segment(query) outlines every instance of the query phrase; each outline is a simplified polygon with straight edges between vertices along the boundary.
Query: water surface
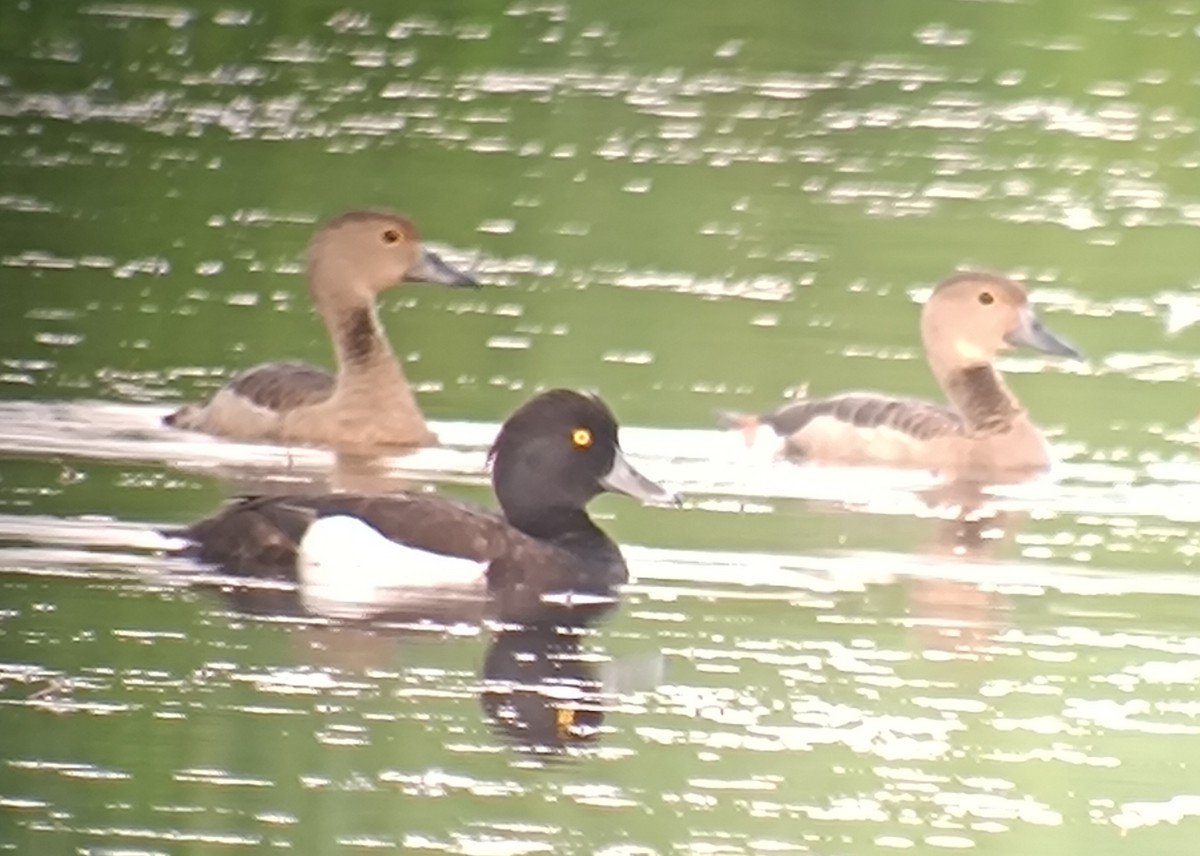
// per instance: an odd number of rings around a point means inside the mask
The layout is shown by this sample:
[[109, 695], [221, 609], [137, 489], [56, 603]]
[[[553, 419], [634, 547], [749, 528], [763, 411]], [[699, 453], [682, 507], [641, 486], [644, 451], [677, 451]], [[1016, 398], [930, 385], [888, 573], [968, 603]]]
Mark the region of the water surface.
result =
[[[1197, 829], [1198, 507], [1195, 227], [1200, 223], [1195, 58], [1200, 5], [1055, 2], [572, 3], [251, 3], [216, 7], [13, 2], [0, 12], [0, 734], [0, 844], [16, 852], [160, 853], [248, 851], [660, 854], [950, 852], [1190, 853]], [[535, 390], [560, 385], [600, 390], [627, 426], [623, 442], [640, 469], [686, 494], [684, 509], [647, 508], [610, 496], [593, 504], [597, 519], [625, 546], [635, 578], [615, 616], [582, 634], [534, 640], [480, 627], [347, 627], [260, 610], [171, 549], [161, 530], [196, 520], [239, 491], [417, 487], [489, 504], [483, 460], [497, 424]], [[1029, 282], [1043, 319], [1090, 356], [1081, 364], [1014, 353], [1001, 364], [1063, 461], [1048, 480], [991, 491], [969, 515], [921, 475], [794, 468], [713, 428], [714, 409], [765, 409], [794, 389], [875, 388], [935, 397], [915, 336], [919, 305], [939, 278], [966, 265], [1006, 271]], [[159, 417], [246, 366], [282, 355], [328, 365], [329, 347], [303, 288], [303, 247], [315, 224], [349, 207], [405, 209], [434, 247], [488, 285], [472, 295], [409, 285], [384, 297], [382, 317], [445, 447], [368, 464], [313, 450], [222, 443], [162, 429]]]

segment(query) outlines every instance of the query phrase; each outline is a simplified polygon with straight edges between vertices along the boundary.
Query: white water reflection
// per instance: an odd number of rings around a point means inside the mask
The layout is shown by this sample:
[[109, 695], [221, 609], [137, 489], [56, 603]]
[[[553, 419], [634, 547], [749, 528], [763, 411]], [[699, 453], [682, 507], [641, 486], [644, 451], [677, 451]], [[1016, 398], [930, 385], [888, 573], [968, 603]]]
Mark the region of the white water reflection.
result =
[[[498, 428], [498, 423], [432, 422], [443, 445], [393, 456], [365, 459], [314, 448], [231, 442], [163, 427], [160, 420], [170, 408], [97, 402], [51, 403], [0, 401], [0, 455], [55, 456], [64, 459], [164, 463], [190, 471], [234, 479], [244, 485], [273, 483], [277, 489], [313, 485], [345, 490], [406, 489], [423, 482], [487, 484], [486, 454]], [[779, 459], [780, 441], [764, 429], [750, 448], [738, 433], [709, 429], [664, 429], [624, 426], [621, 443], [639, 467], [682, 494], [693, 508], [714, 512], [767, 512], [773, 500], [795, 499], [833, 502], [874, 514], [955, 517], [965, 508], [939, 496], [937, 479], [927, 473], [862, 467], [799, 466]], [[1190, 453], [1198, 443], [1192, 433], [1180, 432], [1167, 438], [1179, 445], [1175, 459], [1123, 463], [1086, 459], [1087, 450], [1070, 443], [1058, 444], [1056, 451], [1064, 459], [1048, 477], [1021, 484], [989, 486], [971, 512], [975, 518], [1022, 511], [1040, 515], [1090, 516], [1105, 519], [1150, 517], [1179, 522], [1200, 521], [1200, 460]]]
[[[663, 603], [679, 598], [714, 597], [724, 600], [787, 600], [799, 597], [815, 603], [828, 593], [862, 591], [873, 585], [890, 585], [906, 579], [952, 582], [1013, 595], [1033, 596], [1052, 591], [1069, 595], [1118, 598], [1136, 594], [1200, 596], [1200, 578], [1181, 565], [1177, 571], [1107, 569], [1093, 561], [1065, 563], [1040, 562], [1023, 557], [1013, 561], [989, 556], [986, 542], [961, 541], [949, 534], [944, 553], [894, 553], [882, 551], [831, 550], [779, 553], [736, 551], [669, 549], [625, 544], [621, 547], [632, 570], [629, 590]], [[146, 584], [187, 586], [204, 581], [222, 581], [203, 566], [176, 555], [185, 542], [163, 533], [171, 527], [161, 523], [0, 514], [0, 565], [7, 573], [120, 579], [129, 573]], [[292, 584], [275, 580], [251, 580], [230, 576], [228, 582], [267, 589], [291, 589]]]
[[[401, 11], [364, 0], [357, 8], [299, 17], [256, 2], [243, 10], [103, 2], [78, 11], [17, 2], [0, 12], [18, 55], [6, 58], [0, 102], [15, 190], [0, 197], [8, 241], [0, 262], [17, 302], [0, 372], [7, 396], [155, 401], [196, 394], [251, 358], [315, 354], [296, 275], [307, 225], [332, 205], [397, 204], [431, 219], [495, 290], [443, 307], [419, 298], [439, 337], [422, 340], [421, 390], [459, 395], [452, 412], [477, 421], [436, 425], [446, 446], [363, 466], [318, 450], [233, 444], [161, 429], [162, 405], [0, 402], [0, 725], [11, 738], [0, 762], [0, 845], [36, 853], [61, 847], [156, 854], [172, 848], [658, 854], [986, 850], [1043, 853], [1190, 852], [1197, 728], [1196, 522], [1200, 513], [1200, 438], [1184, 424], [1199, 411], [1187, 231], [1195, 226], [1194, 6], [948, 4], [934, 21], [914, 5], [849, 28], [845, 4], [664, 8], [527, 3]], [[239, 584], [175, 556], [157, 527], [216, 505], [222, 490], [445, 488], [488, 503], [483, 460], [505, 405], [494, 389], [531, 391], [542, 383], [594, 384], [649, 422], [677, 425], [689, 405], [694, 430], [626, 427], [623, 440], [640, 469], [689, 495], [682, 511], [597, 504], [635, 573], [622, 612], [583, 642], [589, 662], [638, 662], [637, 680], [604, 674], [603, 724], [568, 769], [516, 751], [482, 723], [484, 628], [352, 630], [294, 617], [243, 615], [221, 592]], [[1041, 285], [1033, 296], [1094, 350], [1088, 367], [1011, 362], [1035, 415], [1049, 422], [1063, 465], [1044, 481], [989, 491], [966, 522], [921, 474], [793, 467], [706, 426], [708, 401], [771, 403], [780, 388], [814, 376], [838, 389], [901, 368], [919, 390], [914, 309], [900, 290], [967, 263], [1003, 267]], [[450, 361], [432, 349], [450, 323], [464, 350]], [[189, 331], [229, 323], [230, 342], [200, 344]], [[501, 705], [516, 711], [522, 689], [503, 686]], [[265, 318], [276, 338], [253, 344]]]
[[[0, 711], [89, 717], [107, 729], [132, 720], [146, 706], [177, 728], [223, 727], [232, 740], [253, 733], [266, 751], [293, 755], [297, 764], [261, 771], [240, 754], [195, 759], [183, 752], [167, 769], [171, 785], [139, 832], [115, 822], [104, 826], [110, 841], [178, 841], [176, 806], [213, 807], [235, 792], [285, 841], [306, 834], [287, 794], [292, 782], [332, 800], [352, 794], [359, 809], [335, 825], [338, 840], [390, 847], [447, 844], [443, 834], [377, 827], [360, 811], [395, 811], [396, 796], [419, 797], [426, 807], [466, 797], [604, 808], [609, 823], [635, 824], [641, 811], [687, 811], [725, 823], [733, 814], [784, 824], [737, 841], [749, 850], [788, 848], [797, 817], [835, 833], [865, 835], [882, 846], [977, 847], [1024, 828], [1060, 828], [1084, 799], [1095, 818], [1130, 830], [1186, 818], [1190, 805], [1153, 785], [1142, 799], [1114, 798], [1148, 771], [1119, 739], [1195, 738], [1193, 684], [1200, 641], [1194, 632], [1149, 626], [1136, 597], [1183, 599], [1200, 595], [1200, 580], [1178, 573], [847, 551], [777, 554], [664, 549], [626, 546], [634, 576], [623, 615], [587, 640], [599, 665], [661, 651], [657, 668], [638, 667], [641, 685], [606, 680], [605, 724], [576, 756], [585, 766], [566, 776], [538, 776], [545, 762], [513, 756], [479, 725], [477, 695], [496, 688], [478, 677], [479, 630], [403, 639], [346, 628], [249, 622], [220, 608], [215, 597], [184, 601], [195, 615], [179, 627], [159, 629], [153, 609], [96, 621], [113, 628], [125, 651], [119, 664], [23, 668], [6, 649], [0, 677], [35, 694], [5, 692]], [[0, 539], [26, 542], [0, 551], [9, 587], [70, 574], [69, 586], [113, 602], [161, 600], [172, 585], [204, 574], [160, 554], [171, 546], [147, 523], [0, 517]], [[9, 763], [10, 774], [118, 784], [146, 775], [135, 759], [121, 765], [18, 754]], [[556, 832], [523, 823], [511, 828], [465, 820], [453, 827], [456, 844], [510, 853], [556, 839]], [[982, 590], [1000, 598], [975, 616], [929, 614], [929, 583], [963, 585], [949, 605], [961, 608], [965, 592]], [[204, 812], [190, 820], [188, 840], [258, 847], [264, 840]], [[34, 623], [23, 612], [7, 637], [62, 645], [79, 629], [70, 624]], [[729, 834], [698, 829], [680, 852], [709, 852]], [[1070, 781], [1070, 796], [1029, 777], [1032, 764]], [[907, 591], [912, 610], [871, 604], [888, 591]], [[177, 665], [156, 665], [163, 646], [192, 653]], [[642, 784], [651, 768], [680, 770], [649, 787]], [[31, 799], [19, 805], [35, 819], [52, 805]], [[552, 690], [553, 703], [574, 703], [575, 696]], [[412, 748], [423, 743], [438, 750], [427, 757]], [[1088, 689], [1118, 687], [1117, 698]]]

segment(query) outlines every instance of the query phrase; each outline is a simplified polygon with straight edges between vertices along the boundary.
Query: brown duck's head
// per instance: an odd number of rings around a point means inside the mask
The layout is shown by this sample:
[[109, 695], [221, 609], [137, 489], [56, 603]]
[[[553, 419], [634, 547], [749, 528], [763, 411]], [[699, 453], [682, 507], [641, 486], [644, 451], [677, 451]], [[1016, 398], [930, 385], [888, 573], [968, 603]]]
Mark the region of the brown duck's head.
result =
[[1030, 303], [1024, 286], [1004, 276], [979, 272], [962, 272], [949, 277], [936, 287], [923, 308], [921, 321], [922, 337], [931, 362], [940, 367], [963, 366], [991, 363], [999, 353], [1013, 347], [1028, 347], [1048, 354], [1082, 359], [1082, 355], [1076, 348], [1044, 326]]
[[350, 211], [328, 222], [316, 232], [309, 246], [309, 267], [314, 290], [329, 288], [360, 288], [374, 294], [403, 282], [428, 282], [454, 286], [478, 287], [478, 281], [451, 266], [423, 245], [418, 230], [411, 220], [399, 214], [385, 211]]

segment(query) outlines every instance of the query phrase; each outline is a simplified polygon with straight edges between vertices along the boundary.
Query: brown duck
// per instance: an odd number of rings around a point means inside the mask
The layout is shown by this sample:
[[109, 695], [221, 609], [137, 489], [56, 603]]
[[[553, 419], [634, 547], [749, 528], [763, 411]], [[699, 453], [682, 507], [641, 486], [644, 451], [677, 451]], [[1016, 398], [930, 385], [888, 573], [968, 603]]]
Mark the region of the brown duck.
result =
[[415, 225], [402, 215], [376, 211], [355, 211], [341, 215], [316, 231], [308, 251], [308, 280], [313, 301], [332, 338], [338, 368], [336, 375], [302, 362], [275, 362], [259, 365], [237, 374], [205, 404], [186, 406], [163, 418], [166, 425], [240, 440], [265, 441], [350, 448], [380, 446], [422, 446], [436, 443], [381, 327], [375, 304], [377, 294], [403, 282], [422, 281], [454, 286], [478, 286], [474, 279], [451, 267], [422, 245]]
[[999, 353], [1015, 345], [1082, 360], [1081, 352], [1046, 328], [1038, 318], [1022, 285], [997, 274], [963, 271], [939, 283], [921, 312], [921, 335], [928, 363], [950, 406], [870, 392], [849, 392], [826, 398], [800, 400], [758, 417], [727, 412], [719, 418], [724, 426], [743, 428], [750, 440], [759, 425], [767, 425], [785, 440], [785, 454], [797, 460], [839, 465], [867, 465], [929, 469], [949, 478], [978, 481], [1016, 481], [1047, 469], [1052, 461], [1048, 444], [993, 364]]

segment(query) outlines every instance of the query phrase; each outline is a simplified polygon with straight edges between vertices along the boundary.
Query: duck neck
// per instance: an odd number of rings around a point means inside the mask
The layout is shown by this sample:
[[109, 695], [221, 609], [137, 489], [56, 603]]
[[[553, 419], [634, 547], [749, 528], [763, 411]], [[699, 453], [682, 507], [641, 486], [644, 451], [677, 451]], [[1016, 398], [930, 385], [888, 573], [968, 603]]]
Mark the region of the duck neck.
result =
[[320, 288], [335, 272], [318, 269], [313, 271], [313, 293], [314, 301], [333, 342], [338, 370], [336, 396], [367, 397], [379, 407], [409, 411], [406, 418], [420, 418], [414, 397], [381, 326], [371, 292], [365, 288]]
[[942, 385], [949, 400], [963, 419], [970, 434], [989, 434], [1002, 432], [1010, 428], [1015, 420], [1023, 411], [999, 374], [992, 365], [984, 363], [953, 369], [942, 378]]
[[554, 541], [563, 538], [568, 538], [576, 533], [600, 533], [598, 529], [584, 510], [579, 508], [557, 507], [534, 508], [521, 503], [510, 502], [502, 504], [506, 518], [515, 527], [525, 533], [540, 540]]
[[388, 365], [395, 366], [395, 356], [382, 330], [375, 307], [369, 304], [349, 306], [338, 306], [325, 318], [335, 350], [340, 378], [349, 379], [365, 374], [376, 375]]

